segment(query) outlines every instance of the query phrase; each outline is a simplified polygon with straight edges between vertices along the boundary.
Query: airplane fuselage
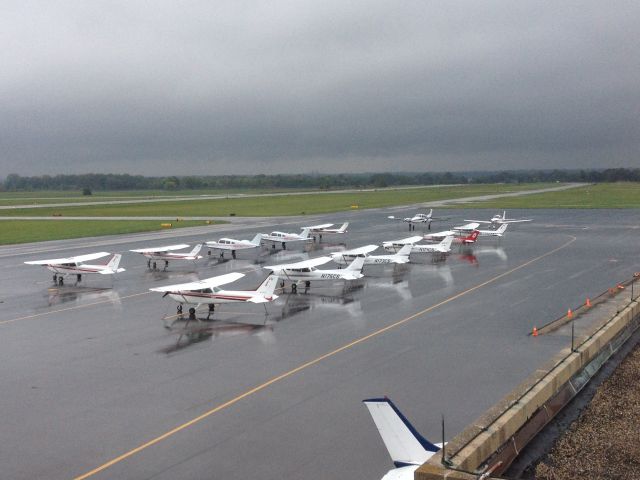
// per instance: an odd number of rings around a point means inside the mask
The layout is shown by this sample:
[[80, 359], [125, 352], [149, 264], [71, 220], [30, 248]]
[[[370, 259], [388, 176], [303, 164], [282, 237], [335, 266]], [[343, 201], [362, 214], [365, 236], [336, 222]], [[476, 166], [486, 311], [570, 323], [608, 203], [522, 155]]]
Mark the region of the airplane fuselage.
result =
[[[255, 297], [262, 297], [262, 295], [257, 295], [253, 292], [245, 291], [236, 291], [228, 290], [215, 292], [206, 290], [213, 290], [211, 289], [205, 289], [202, 291], [183, 291], [169, 292], [168, 296], [179, 303], [198, 304], [220, 304], [231, 303], [246, 302]], [[264, 297], [268, 302], [277, 298], [277, 295], [269, 295]]]
[[108, 270], [104, 265], [75, 264], [52, 264], [46, 266], [47, 269], [59, 275], [67, 275], [82, 274], [99, 273], [103, 270]]

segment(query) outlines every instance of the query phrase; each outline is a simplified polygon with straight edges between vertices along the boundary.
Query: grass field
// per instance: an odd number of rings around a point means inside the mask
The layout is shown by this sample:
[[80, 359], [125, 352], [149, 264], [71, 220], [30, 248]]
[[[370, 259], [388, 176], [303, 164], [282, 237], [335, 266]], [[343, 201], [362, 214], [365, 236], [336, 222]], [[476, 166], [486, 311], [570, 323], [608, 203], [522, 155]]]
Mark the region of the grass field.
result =
[[313, 193], [305, 195], [282, 195], [270, 197], [259, 197], [216, 199], [152, 203], [40, 208], [36, 209], [13, 209], [0, 212], [4, 216], [50, 216], [54, 215], [69, 216], [164, 216], [168, 217], [211, 216], [227, 216], [233, 213], [239, 216], [260, 216], [317, 214], [348, 210], [357, 205], [361, 208], [373, 208], [418, 203], [469, 196], [513, 192], [548, 187], [550, 184], [524, 184], [520, 185], [502, 184], [490, 184], [486, 185], [473, 185], [433, 188], [411, 188], [394, 190], [390, 189], [347, 193]]
[[626, 182], [608, 183], [591, 185], [562, 191], [528, 195], [528, 196], [499, 199], [482, 202], [475, 202], [471, 204], [459, 204], [454, 208], [486, 208], [509, 209], [544, 208], [592, 209], [599, 208], [640, 208], [640, 183]]
[[273, 193], [284, 193], [302, 191], [297, 189], [227, 189], [225, 190], [178, 190], [174, 191], [160, 190], [135, 190], [113, 191], [98, 191], [89, 196], [83, 196], [81, 191], [39, 191], [17, 192], [0, 192], [0, 206], [25, 205], [41, 205], [62, 203], [93, 202], [116, 200], [130, 200], [153, 199], [180, 197], [196, 197], [204, 195], [227, 195]]
[[[50, 240], [54, 240], [95, 236], [132, 233], [161, 230], [160, 221], [122, 221], [118, 220], [108, 221], [48, 220], [7, 220], [0, 222], [0, 245], [23, 243]], [[173, 228], [200, 226], [204, 225], [203, 221], [182, 221], [178, 222], [172, 222]]]

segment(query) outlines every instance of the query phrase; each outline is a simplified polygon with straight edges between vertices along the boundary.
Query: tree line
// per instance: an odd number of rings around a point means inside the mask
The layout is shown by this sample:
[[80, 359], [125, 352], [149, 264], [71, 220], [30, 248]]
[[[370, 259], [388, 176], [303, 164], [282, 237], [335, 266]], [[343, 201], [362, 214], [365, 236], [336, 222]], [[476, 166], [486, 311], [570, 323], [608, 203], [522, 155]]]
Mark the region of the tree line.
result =
[[228, 189], [284, 189], [291, 188], [314, 189], [369, 188], [379, 188], [404, 185], [424, 185], [486, 183], [586, 182], [592, 183], [626, 181], [640, 181], [640, 169], [614, 168], [616, 169], [566, 170], [519, 170], [476, 172], [390, 173], [344, 174], [325, 175], [321, 174], [269, 175], [182, 176], [152, 177], [124, 174], [97, 174], [22, 176], [15, 174], [8, 175], [0, 184], [0, 190], [7, 191], [64, 190], [104, 191], [123, 190], [184, 190], [207, 189], [213, 190]]

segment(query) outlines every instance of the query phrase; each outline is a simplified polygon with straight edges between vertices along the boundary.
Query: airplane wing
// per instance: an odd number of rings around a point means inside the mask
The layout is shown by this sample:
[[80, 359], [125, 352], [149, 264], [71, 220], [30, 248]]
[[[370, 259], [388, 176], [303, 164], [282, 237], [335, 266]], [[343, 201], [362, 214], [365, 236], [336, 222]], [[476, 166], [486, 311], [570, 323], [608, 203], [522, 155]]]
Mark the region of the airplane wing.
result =
[[490, 221], [478, 220], [468, 220], [466, 219], [462, 221], [469, 222], [484, 224], [489, 224], [494, 223]]
[[402, 239], [390, 241], [384, 243], [395, 244], [401, 244], [416, 243], [423, 239], [423, 237], [421, 236], [411, 236], [413, 237], [409, 237]]
[[90, 254], [71, 257], [65, 258], [52, 259], [31, 261], [24, 262], [25, 264], [38, 265], [50, 265], [72, 263], [79, 263], [97, 259], [112, 255], [108, 252], [98, 252], [96, 253]]
[[129, 250], [132, 252], [139, 253], [154, 253], [165, 252], [187, 248], [190, 246], [187, 244], [177, 244], [179, 245], [174, 245], [158, 247], [138, 249]]
[[334, 225], [335, 224], [320, 224], [322, 225], [317, 225], [306, 227], [303, 228], [307, 228], [313, 231], [314, 230], [325, 229], [330, 227]]
[[174, 291], [182, 291], [199, 290], [207, 288], [212, 288], [233, 282], [245, 276], [243, 273], [235, 272], [205, 279], [199, 281], [153, 288], [149, 289], [151, 291], [163, 292]]
[[[453, 230], [469, 230], [469, 231], [477, 229], [477, 228], [481, 222], [473, 222], [463, 225], [454, 227]], [[490, 223], [492, 222], [487, 222]]]
[[337, 256], [347, 256], [356, 255], [367, 254], [377, 249], [379, 245], [365, 245], [367, 246], [360, 247], [355, 249], [338, 252], [333, 253], [332, 255]]
[[518, 220], [502, 220], [501, 223], [505, 224], [509, 223], [513, 223], [528, 222], [532, 221], [532, 219], [520, 219]]
[[319, 257], [295, 263], [269, 266], [264, 266], [263, 268], [274, 271], [279, 270], [290, 269], [305, 268], [309, 268], [314, 267], [325, 264], [333, 259], [330, 257]]

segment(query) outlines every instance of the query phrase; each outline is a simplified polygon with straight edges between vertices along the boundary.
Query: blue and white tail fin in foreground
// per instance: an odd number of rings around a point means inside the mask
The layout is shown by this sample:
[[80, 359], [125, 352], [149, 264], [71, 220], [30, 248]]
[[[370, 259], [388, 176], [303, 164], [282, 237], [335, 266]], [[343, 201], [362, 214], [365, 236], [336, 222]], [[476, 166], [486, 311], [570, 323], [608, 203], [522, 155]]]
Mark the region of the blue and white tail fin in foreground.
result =
[[441, 449], [420, 435], [393, 403], [392, 401], [386, 398], [375, 398], [362, 401], [367, 407], [376, 425], [394, 464], [398, 468], [410, 465], [420, 465]]

